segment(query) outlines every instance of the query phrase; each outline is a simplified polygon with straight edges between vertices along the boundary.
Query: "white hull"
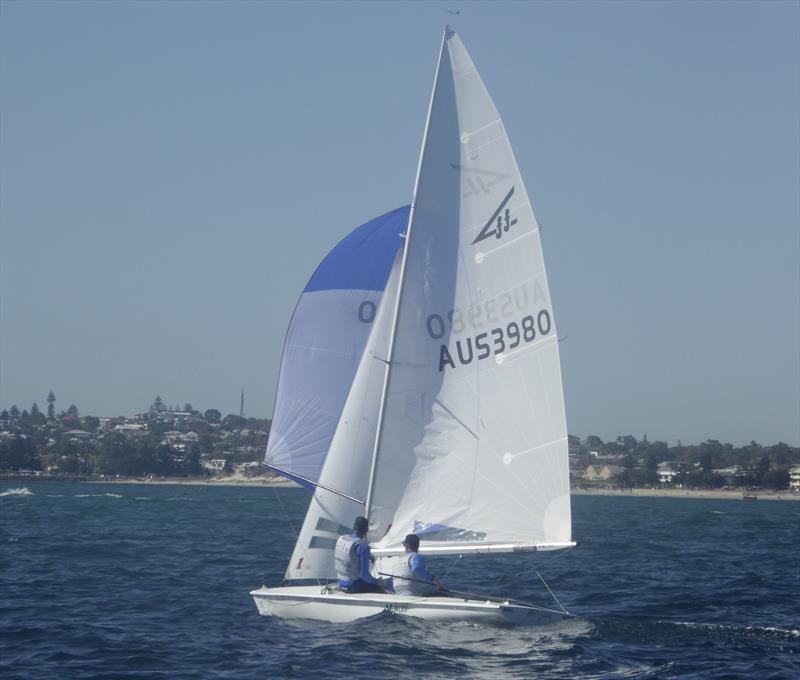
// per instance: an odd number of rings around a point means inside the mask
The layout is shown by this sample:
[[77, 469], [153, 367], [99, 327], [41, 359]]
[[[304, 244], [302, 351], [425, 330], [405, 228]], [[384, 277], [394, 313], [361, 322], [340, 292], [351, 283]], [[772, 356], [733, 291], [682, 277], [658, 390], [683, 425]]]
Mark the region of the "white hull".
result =
[[347, 594], [337, 589], [317, 586], [290, 586], [292, 587], [261, 588], [251, 592], [260, 614], [286, 619], [308, 619], [339, 623], [349, 622], [386, 612], [438, 621], [485, 621], [501, 623], [524, 623], [530, 625], [540, 625], [565, 618], [559, 612], [544, 608], [540, 609], [506, 602], [445, 597], [420, 597], [373, 593]]

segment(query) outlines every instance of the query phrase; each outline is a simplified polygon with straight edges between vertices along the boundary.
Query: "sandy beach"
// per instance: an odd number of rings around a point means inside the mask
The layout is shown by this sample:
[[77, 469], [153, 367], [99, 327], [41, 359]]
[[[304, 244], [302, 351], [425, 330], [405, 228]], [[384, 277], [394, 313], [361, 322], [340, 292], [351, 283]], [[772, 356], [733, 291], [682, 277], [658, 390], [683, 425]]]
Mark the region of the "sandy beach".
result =
[[247, 477], [234, 475], [224, 477], [214, 478], [124, 478], [81, 480], [85, 483], [110, 484], [171, 485], [200, 486], [241, 486], [264, 487], [297, 487], [298, 485], [286, 479], [274, 477]]
[[[571, 495], [592, 495], [630, 497], [650, 497], [743, 500], [743, 494], [741, 490], [637, 488], [631, 489], [595, 488], [572, 488]], [[204, 479], [196, 478], [132, 479], [105, 480], [101, 483], [144, 484], [166, 484], [189, 485], [273, 487], [297, 487], [295, 483], [279, 477], [248, 477], [233, 475], [225, 477]], [[762, 491], [750, 492], [760, 500], [800, 501], [800, 493], [787, 491]]]
[[[266, 487], [296, 488], [300, 486], [284, 478], [269, 476], [244, 476], [235, 474], [222, 477], [204, 478], [131, 478], [81, 479], [72, 477], [64, 480], [92, 484], [125, 484], [158, 485]], [[571, 488], [572, 496], [588, 495], [630, 497], [650, 497], [731, 500], [742, 500], [745, 494], [742, 490], [655, 488], [642, 488], [624, 489], [598, 487], [594, 488]], [[786, 491], [759, 490], [747, 492], [748, 499], [783, 501], [800, 501], [800, 492]], [[42, 481], [59, 479], [47, 476], [10, 475], [2, 479], [23, 482], [32, 478]]]
[[[719, 499], [742, 500], [744, 493], [740, 490], [692, 489], [680, 489], [672, 488], [666, 489], [646, 488], [620, 489], [600, 488], [588, 489], [572, 488], [571, 495], [633, 496], [643, 497], [693, 498], [698, 499]], [[788, 491], [772, 491], [760, 490], [755, 492], [748, 492], [759, 500], [800, 501], [800, 493]]]

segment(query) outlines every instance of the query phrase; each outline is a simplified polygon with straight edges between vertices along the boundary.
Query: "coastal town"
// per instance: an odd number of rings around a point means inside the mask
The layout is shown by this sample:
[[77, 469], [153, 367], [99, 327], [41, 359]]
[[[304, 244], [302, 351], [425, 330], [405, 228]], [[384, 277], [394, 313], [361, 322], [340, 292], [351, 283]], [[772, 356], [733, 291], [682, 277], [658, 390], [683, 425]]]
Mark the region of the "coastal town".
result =
[[4, 473], [44, 475], [55, 477], [119, 478], [123, 477], [180, 478], [264, 474], [260, 464], [269, 435], [270, 421], [233, 414], [224, 416], [214, 408], [201, 412], [188, 403], [183, 406], [168, 406], [158, 395], [147, 410], [131, 416], [101, 417], [80, 414], [75, 404], [58, 413], [55, 408], [55, 395], [50, 391], [47, 412], [43, 413], [35, 402], [28, 411], [13, 406], [0, 412], [0, 470]]
[[[131, 416], [101, 417], [81, 414], [75, 404], [57, 412], [55, 394], [49, 392], [46, 413], [35, 404], [23, 411], [15, 405], [0, 411], [0, 471], [1, 475], [96, 480], [118, 479], [239, 481], [256, 480], [268, 482], [276, 478], [262, 463], [272, 423], [267, 419], [245, 417], [244, 413], [223, 415], [218, 409], [197, 410], [187, 403], [183, 406], [168, 406], [159, 395], [145, 411]], [[607, 442], [592, 434], [584, 438], [569, 434], [569, 461], [571, 484], [576, 491], [640, 489], [675, 489], [740, 490], [745, 494], [766, 490], [800, 493], [800, 449], [781, 442], [766, 446], [753, 441], [741, 448], [711, 439], [696, 445], [673, 444], [625, 435]]]

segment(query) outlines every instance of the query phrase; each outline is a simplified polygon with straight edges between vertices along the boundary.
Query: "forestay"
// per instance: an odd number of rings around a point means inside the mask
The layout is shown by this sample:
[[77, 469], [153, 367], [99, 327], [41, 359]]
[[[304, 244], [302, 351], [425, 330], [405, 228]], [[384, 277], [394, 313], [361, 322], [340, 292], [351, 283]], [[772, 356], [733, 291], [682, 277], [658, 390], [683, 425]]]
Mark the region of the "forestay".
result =
[[405, 533], [419, 533], [424, 551], [457, 552], [565, 547], [572, 544], [566, 430], [556, 329], [536, 221], [500, 117], [459, 37], [451, 32], [446, 36], [439, 62], [412, 208], [394, 339], [369, 504], [370, 536], [376, 555], [398, 552]]
[[285, 341], [271, 430], [265, 462], [293, 480], [311, 489], [318, 479], [347, 395], [365, 346], [393, 262], [403, 240], [398, 236], [406, 230], [409, 207], [405, 206], [380, 216], [355, 229], [332, 250], [315, 271], [295, 308]]

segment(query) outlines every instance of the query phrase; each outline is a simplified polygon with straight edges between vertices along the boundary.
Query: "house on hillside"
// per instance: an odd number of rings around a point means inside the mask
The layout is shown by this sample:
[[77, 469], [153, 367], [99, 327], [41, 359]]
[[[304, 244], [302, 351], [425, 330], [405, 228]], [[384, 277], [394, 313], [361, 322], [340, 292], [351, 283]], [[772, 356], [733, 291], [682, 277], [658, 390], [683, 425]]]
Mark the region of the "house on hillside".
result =
[[795, 491], [800, 491], [800, 466], [794, 466], [789, 470], [790, 480], [789, 486], [790, 490]]
[[591, 481], [608, 481], [616, 475], [620, 474], [624, 469], [622, 466], [611, 464], [607, 464], [603, 465], [588, 465], [584, 474], [584, 479]]
[[657, 472], [659, 484], [663, 486], [674, 486], [678, 472], [666, 466], [662, 467], [662, 464], [659, 464]]

